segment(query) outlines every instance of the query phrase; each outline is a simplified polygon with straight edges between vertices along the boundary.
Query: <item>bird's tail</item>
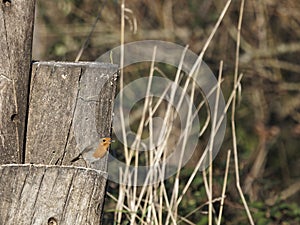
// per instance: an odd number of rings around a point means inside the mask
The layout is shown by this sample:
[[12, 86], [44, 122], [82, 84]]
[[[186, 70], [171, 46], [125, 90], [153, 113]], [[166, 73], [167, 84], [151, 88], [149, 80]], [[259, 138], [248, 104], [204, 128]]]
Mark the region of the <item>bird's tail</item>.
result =
[[78, 157], [73, 158], [70, 162], [72, 162], [72, 163], [80, 159], [81, 157], [81, 155], [76, 156]]

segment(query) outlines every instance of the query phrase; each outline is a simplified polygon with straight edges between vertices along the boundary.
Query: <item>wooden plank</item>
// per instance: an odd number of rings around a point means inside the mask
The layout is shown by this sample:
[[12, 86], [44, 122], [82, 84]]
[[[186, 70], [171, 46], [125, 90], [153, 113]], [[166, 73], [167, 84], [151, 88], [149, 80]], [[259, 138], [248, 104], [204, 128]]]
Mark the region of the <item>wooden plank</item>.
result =
[[[25, 159], [26, 163], [61, 165], [70, 165], [70, 159], [76, 155], [87, 146], [98, 141], [100, 137], [110, 136], [112, 117], [113, 100], [115, 92], [116, 82], [117, 65], [99, 63], [97, 62], [89, 63], [42, 62], [33, 64], [32, 76], [30, 92], [26, 152]], [[96, 169], [106, 170], [106, 159], [103, 159]], [[86, 166], [83, 160], [73, 164], [77, 166]]]
[[25, 126], [25, 122], [27, 107], [28, 91], [32, 48], [33, 26], [35, 0], [21, 0], [17, 1], [0, 1], [0, 58], [0, 164], [9, 163], [20, 163], [23, 159], [23, 149]]
[[89, 169], [61, 166], [46, 166], [26, 165], [8, 165], [0, 166], [0, 224], [11, 225], [27, 225], [54, 224], [65, 225], [74, 224], [78, 225], [95, 224], [100, 224], [102, 210], [107, 176], [107, 173]]

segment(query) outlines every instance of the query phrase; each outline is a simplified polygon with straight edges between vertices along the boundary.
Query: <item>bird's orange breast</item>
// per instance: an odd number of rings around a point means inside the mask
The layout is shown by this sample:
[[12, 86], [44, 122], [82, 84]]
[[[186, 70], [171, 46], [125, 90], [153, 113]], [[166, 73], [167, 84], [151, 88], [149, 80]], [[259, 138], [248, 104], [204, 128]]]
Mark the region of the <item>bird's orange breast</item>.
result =
[[105, 154], [108, 149], [108, 148], [110, 144], [111, 139], [109, 138], [105, 138], [101, 139], [101, 140], [96, 150], [93, 155], [96, 158], [102, 158]]

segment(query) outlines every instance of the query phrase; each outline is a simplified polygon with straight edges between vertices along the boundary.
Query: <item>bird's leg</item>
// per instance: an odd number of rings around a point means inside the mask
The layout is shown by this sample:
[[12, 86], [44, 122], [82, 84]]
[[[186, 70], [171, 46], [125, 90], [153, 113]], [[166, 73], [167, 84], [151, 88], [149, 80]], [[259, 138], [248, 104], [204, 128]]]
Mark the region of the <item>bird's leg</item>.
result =
[[85, 167], [88, 168], [88, 164], [89, 164], [83, 157], [83, 159], [85, 163]]

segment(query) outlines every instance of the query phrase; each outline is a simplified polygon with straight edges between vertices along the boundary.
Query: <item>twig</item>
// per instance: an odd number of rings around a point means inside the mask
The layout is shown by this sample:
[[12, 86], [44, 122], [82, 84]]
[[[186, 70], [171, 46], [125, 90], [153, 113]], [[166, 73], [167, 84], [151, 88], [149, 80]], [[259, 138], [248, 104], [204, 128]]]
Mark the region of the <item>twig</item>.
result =
[[287, 188], [280, 192], [281, 193], [273, 197], [267, 199], [266, 202], [269, 205], [274, 205], [277, 200], [285, 200], [295, 194], [300, 191], [300, 180], [298, 180], [298, 181], [292, 184]]
[[79, 61], [81, 56], [83, 52], [87, 46], [96, 27], [96, 25], [98, 22], [102, 14], [102, 11], [106, 5], [107, 1], [108, 0], [105, 0], [102, 6], [99, 11], [97, 16], [91, 29], [88, 35], [83, 44], [76, 57], [75, 62], [78, 62]]

